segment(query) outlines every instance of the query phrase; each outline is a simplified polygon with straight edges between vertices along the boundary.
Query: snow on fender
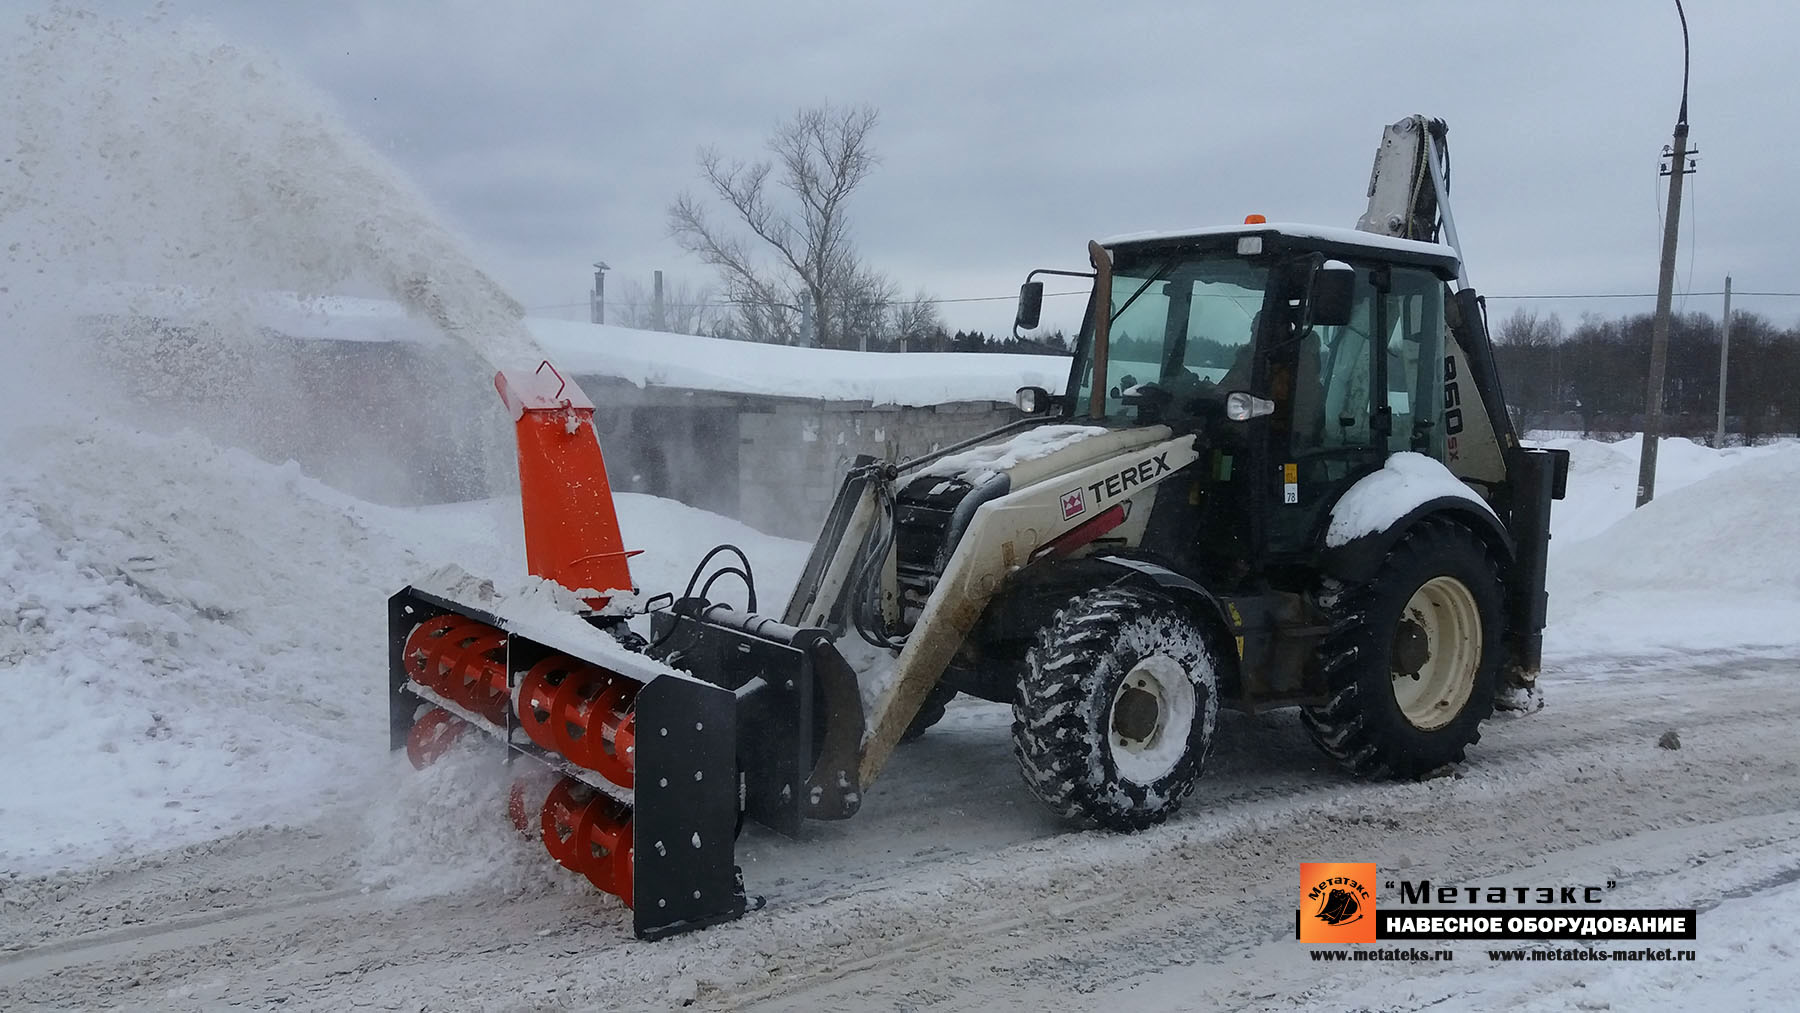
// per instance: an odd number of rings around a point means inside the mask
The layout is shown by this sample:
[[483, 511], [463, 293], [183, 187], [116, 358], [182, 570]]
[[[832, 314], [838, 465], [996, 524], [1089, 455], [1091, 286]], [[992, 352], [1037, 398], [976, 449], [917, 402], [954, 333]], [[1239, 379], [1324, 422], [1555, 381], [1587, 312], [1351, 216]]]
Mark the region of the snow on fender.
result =
[[1475, 504], [1498, 522], [1498, 518], [1486, 501], [1459, 480], [1439, 461], [1415, 452], [1402, 452], [1391, 456], [1382, 469], [1359, 480], [1334, 505], [1324, 542], [1328, 548], [1339, 548], [1358, 538], [1386, 531], [1413, 510], [1431, 500], [1446, 497], [1460, 498]]

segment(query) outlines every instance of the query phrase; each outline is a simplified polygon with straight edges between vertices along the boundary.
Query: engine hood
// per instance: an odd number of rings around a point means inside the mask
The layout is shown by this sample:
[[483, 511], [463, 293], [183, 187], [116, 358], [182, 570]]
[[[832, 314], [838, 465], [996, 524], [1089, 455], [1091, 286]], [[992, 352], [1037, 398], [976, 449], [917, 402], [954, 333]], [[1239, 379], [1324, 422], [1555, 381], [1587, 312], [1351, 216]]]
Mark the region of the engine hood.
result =
[[1008, 476], [1010, 489], [1021, 489], [1057, 475], [1066, 474], [1103, 459], [1169, 440], [1173, 432], [1166, 426], [1114, 429], [1088, 425], [1049, 424], [937, 460], [902, 481], [930, 476], [962, 481], [977, 487], [1000, 473]]

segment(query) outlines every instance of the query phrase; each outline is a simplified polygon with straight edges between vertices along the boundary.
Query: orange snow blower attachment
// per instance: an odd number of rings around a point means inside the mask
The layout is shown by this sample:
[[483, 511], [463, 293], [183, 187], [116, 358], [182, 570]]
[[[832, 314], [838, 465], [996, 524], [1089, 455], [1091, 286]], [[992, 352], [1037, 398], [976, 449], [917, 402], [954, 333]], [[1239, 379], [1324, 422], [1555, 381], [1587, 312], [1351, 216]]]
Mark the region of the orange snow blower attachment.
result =
[[540, 839], [551, 858], [632, 907], [635, 932], [642, 938], [655, 938], [739, 917], [747, 905], [733, 857], [739, 805], [736, 761], [737, 703], [734, 694], [630, 651], [603, 629], [554, 622], [555, 617], [503, 617], [487, 610], [488, 603], [408, 586], [389, 599], [392, 748], [404, 748], [416, 767], [431, 764], [471, 728], [504, 743], [507, 761], [525, 756], [548, 776], [519, 778], [507, 802], [508, 813], [519, 830]]
[[650, 939], [737, 917], [747, 906], [733, 856], [740, 801], [735, 757], [738, 700], [730, 690], [688, 676], [631, 648], [642, 644], [607, 607], [614, 594], [634, 592], [593, 419], [594, 404], [547, 363], [531, 374], [498, 373], [494, 385], [515, 420], [528, 569], [580, 596], [588, 611], [572, 614], [539, 602], [528, 615], [500, 615], [501, 602], [464, 587], [404, 588], [389, 599], [391, 745], [421, 768], [435, 761], [471, 728], [503, 742], [508, 763], [522, 755], [540, 766], [541, 776], [520, 778], [507, 803], [514, 825], [540, 839], [552, 858], [631, 906], [636, 934]]
[[[588, 399], [546, 363], [533, 373], [500, 373], [494, 385], [515, 421], [527, 561], [530, 572], [575, 593], [586, 608], [573, 614], [544, 596], [509, 603], [463, 581], [440, 587], [402, 589], [389, 599], [390, 744], [423, 768], [472, 728], [503, 743], [506, 759], [529, 758], [540, 776], [519, 778], [508, 798], [507, 812], [521, 832], [540, 839], [551, 858], [632, 907], [635, 933], [650, 939], [738, 917], [748, 906], [734, 858], [735, 836], [745, 816], [786, 835], [797, 833], [803, 819], [847, 819], [861, 804], [857, 761], [864, 725], [856, 677], [824, 628], [799, 626], [758, 615], [749, 559], [729, 545], [703, 557], [684, 595], [653, 615], [651, 643], [627, 627], [616, 594], [635, 594]], [[741, 565], [719, 568], [742, 579], [749, 611], [710, 602], [701, 571], [725, 551], [737, 552]]]

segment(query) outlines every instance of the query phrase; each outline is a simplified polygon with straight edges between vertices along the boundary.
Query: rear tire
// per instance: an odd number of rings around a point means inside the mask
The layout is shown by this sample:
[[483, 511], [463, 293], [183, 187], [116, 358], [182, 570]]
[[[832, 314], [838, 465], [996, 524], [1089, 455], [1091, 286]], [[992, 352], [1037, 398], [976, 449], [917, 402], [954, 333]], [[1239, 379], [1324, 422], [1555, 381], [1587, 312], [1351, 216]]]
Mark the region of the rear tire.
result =
[[1178, 809], [1199, 778], [1217, 721], [1219, 686], [1217, 656], [1204, 629], [1181, 604], [1149, 590], [1115, 586], [1079, 598], [1057, 614], [1030, 651], [1014, 708], [1013, 743], [1026, 786], [1055, 813], [1117, 831], [1136, 831], [1162, 822]]
[[1480, 741], [1479, 724], [1492, 714], [1503, 650], [1503, 593], [1497, 563], [1485, 544], [1465, 527], [1446, 520], [1428, 518], [1405, 535], [1390, 552], [1376, 576], [1365, 584], [1333, 587], [1323, 602], [1334, 619], [1321, 651], [1330, 700], [1324, 707], [1303, 709], [1302, 722], [1319, 748], [1346, 770], [1358, 776], [1413, 778], [1465, 759], [1466, 747]]

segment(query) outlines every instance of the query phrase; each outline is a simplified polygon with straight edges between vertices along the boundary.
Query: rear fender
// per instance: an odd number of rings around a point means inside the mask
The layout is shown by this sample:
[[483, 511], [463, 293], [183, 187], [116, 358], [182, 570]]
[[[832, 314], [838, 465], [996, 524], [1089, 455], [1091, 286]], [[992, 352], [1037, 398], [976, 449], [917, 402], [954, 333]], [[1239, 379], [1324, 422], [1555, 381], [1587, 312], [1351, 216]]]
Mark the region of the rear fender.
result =
[[1510, 566], [1515, 556], [1515, 546], [1512, 538], [1493, 513], [1464, 498], [1451, 496], [1434, 496], [1413, 507], [1387, 528], [1358, 537], [1338, 546], [1319, 545], [1319, 569], [1326, 575], [1348, 583], [1360, 583], [1374, 577], [1388, 554], [1413, 527], [1428, 517], [1441, 516], [1467, 527], [1483, 540], [1505, 566]]
[[1453, 519], [1476, 533], [1508, 567], [1516, 556], [1514, 541], [1493, 508], [1438, 460], [1414, 452], [1390, 456], [1383, 467], [1356, 480], [1336, 499], [1315, 533], [1317, 567], [1324, 574], [1349, 583], [1361, 583], [1374, 577], [1387, 555], [1405, 534], [1424, 518], [1438, 514]]

